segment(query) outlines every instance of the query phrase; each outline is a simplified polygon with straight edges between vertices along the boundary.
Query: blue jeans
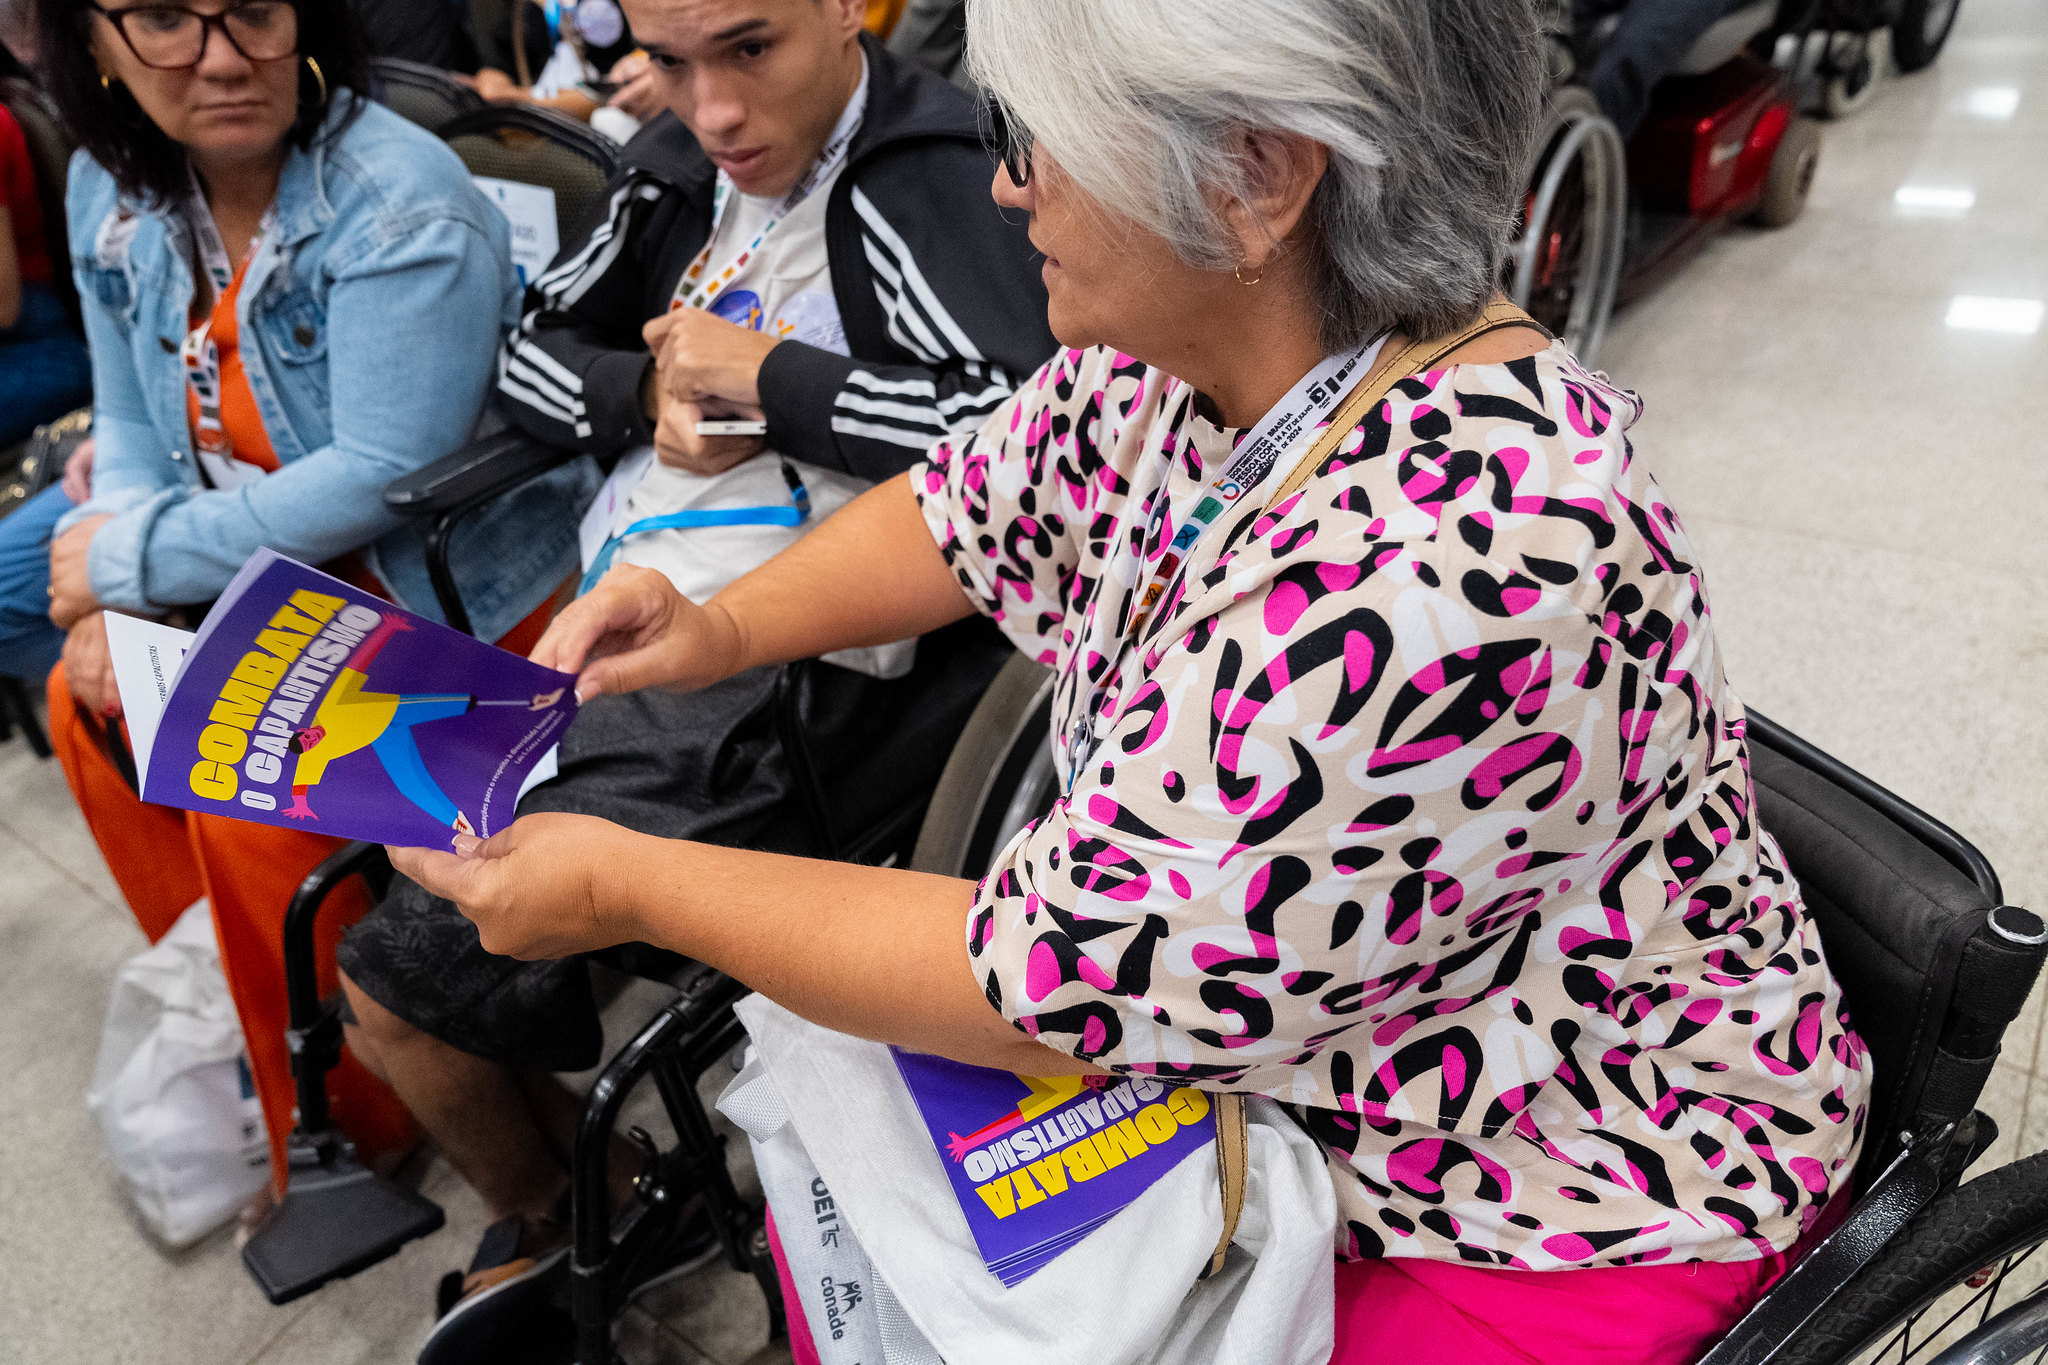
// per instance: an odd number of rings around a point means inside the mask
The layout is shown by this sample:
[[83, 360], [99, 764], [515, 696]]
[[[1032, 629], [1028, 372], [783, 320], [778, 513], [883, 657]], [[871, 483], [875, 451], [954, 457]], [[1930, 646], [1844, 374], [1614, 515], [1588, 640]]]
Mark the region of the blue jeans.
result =
[[50, 542], [56, 522], [72, 505], [60, 485], [53, 485], [0, 519], [0, 674], [40, 683], [59, 660], [65, 636], [49, 618]]
[[90, 402], [92, 388], [88, 350], [69, 320], [56, 290], [46, 283], [24, 283], [21, 314], [12, 328], [0, 329], [0, 449], [28, 438], [36, 427]]
[[[1744, 0], [1632, 0], [1623, 8], [1620, 25], [1581, 79], [1625, 141], [1636, 132], [1648, 111], [1652, 90], [1718, 20], [1740, 8]], [[1611, 12], [1616, 6], [1604, 0], [1589, 5], [1583, 2], [1579, 9]]]

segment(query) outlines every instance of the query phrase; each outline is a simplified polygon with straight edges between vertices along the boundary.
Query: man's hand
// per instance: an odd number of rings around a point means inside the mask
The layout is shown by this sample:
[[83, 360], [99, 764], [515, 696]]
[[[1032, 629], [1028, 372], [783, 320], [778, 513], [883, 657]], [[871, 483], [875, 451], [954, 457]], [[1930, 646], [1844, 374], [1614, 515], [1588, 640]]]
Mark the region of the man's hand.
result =
[[51, 544], [50, 618], [59, 628], [67, 630], [89, 614], [99, 611], [101, 606], [90, 587], [88, 552], [93, 535], [113, 517], [103, 515], [85, 518], [65, 532]]
[[90, 496], [95, 447], [94, 439], [88, 436], [75, 449], [67, 460], [61, 485], [68, 500], [75, 506], [85, 503]]
[[487, 841], [459, 835], [456, 853], [422, 849], [389, 849], [394, 867], [433, 894], [452, 901], [477, 925], [482, 946], [491, 953], [528, 960], [555, 959], [612, 946], [637, 937], [629, 907], [613, 901], [607, 884], [630, 885], [632, 878], [606, 876], [632, 864], [635, 842], [645, 838], [610, 822], [587, 816], [544, 812], [527, 816]]
[[661, 315], [646, 323], [642, 334], [655, 358], [662, 388], [669, 396], [692, 403], [711, 399], [746, 408], [761, 408], [757, 376], [768, 354], [780, 343], [777, 339], [727, 321], [701, 309], [682, 308]]
[[657, 394], [658, 411], [652, 414], [656, 423], [653, 445], [662, 464], [706, 477], [720, 475], [764, 450], [764, 438], [757, 436], [701, 436], [695, 431], [698, 421], [725, 420], [735, 416], [760, 421], [758, 413], [740, 412], [710, 417], [701, 403], [681, 401], [665, 394]]
[[103, 611], [94, 610], [71, 626], [62, 650], [62, 664], [68, 689], [73, 699], [95, 716], [110, 719], [121, 716], [122, 710], [112, 665]]
[[487, 101], [525, 100], [527, 93], [510, 75], [498, 69], [486, 67], [478, 71], [472, 83], [476, 92]]
[[619, 59], [605, 79], [617, 88], [608, 103], [644, 123], [660, 112], [665, 105], [664, 93], [658, 83], [658, 76], [646, 53], [637, 51]]
[[736, 673], [745, 644], [735, 623], [722, 609], [700, 607], [678, 592], [665, 574], [639, 566], [623, 565], [611, 568], [592, 591], [570, 604], [550, 625], [530, 657], [535, 663], [577, 676], [578, 702], [595, 696], [658, 687], [690, 692]]

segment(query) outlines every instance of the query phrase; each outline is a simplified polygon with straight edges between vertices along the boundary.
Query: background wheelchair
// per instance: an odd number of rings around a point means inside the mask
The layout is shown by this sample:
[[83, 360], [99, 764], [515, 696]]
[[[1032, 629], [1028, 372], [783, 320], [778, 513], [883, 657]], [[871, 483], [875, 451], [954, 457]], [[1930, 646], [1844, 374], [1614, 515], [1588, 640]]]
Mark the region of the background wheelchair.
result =
[[1526, 181], [1529, 187], [1503, 285], [1512, 298], [1570, 345], [1583, 362], [1595, 365], [1613, 309], [1653, 287], [1728, 224], [1747, 218], [1772, 227], [1788, 224], [1802, 213], [1818, 165], [1819, 129], [1800, 116], [1798, 73], [1749, 54], [1754, 44], [1769, 52], [1780, 17], [1778, 0], [1757, 0], [1730, 13], [1710, 28], [1653, 92], [1649, 114], [1627, 144], [1574, 76], [1590, 65], [1615, 29], [1618, 14], [1586, 26], [1577, 22], [1571, 0], [1555, 0], [1543, 8], [1555, 83]]
[[1709, 29], [1654, 92], [1649, 116], [1626, 145], [1575, 76], [1592, 64], [1619, 16], [1581, 24], [1572, 0], [1548, 0], [1543, 13], [1555, 84], [1527, 177], [1529, 187], [1503, 286], [1515, 301], [1569, 343], [1584, 363], [1595, 364], [1613, 310], [1654, 287], [1727, 225], [1747, 219], [1767, 228], [1787, 226], [1802, 214], [1819, 165], [1820, 131], [1804, 111], [1842, 117], [1867, 105], [1889, 65], [1910, 73], [1933, 63], [1953, 30], [1962, 0], [1756, 0], [1734, 9]]

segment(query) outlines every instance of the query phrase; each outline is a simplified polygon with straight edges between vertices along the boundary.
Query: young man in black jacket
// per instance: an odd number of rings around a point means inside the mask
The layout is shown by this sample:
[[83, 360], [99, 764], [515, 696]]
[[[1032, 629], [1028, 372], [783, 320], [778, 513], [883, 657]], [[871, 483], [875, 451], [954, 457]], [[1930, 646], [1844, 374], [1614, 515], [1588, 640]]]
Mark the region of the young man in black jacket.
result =
[[[993, 168], [969, 97], [862, 36], [863, 0], [624, 0], [632, 30], [659, 69], [669, 108], [627, 146], [604, 213], [535, 283], [501, 362], [500, 407], [537, 438], [623, 463], [617, 511], [596, 524], [609, 554], [660, 569], [701, 598], [801, 533], [806, 486], [813, 520], [866, 485], [906, 471], [942, 436], [978, 427], [1054, 350], [1039, 265], [1020, 221], [1006, 221], [988, 193]], [[580, 1106], [547, 1074], [597, 1064], [603, 1039], [584, 961], [521, 963], [487, 954], [458, 910], [401, 878], [340, 947], [351, 1049], [396, 1090], [498, 1219], [467, 1276], [450, 1276], [424, 1362], [470, 1359], [479, 1343], [525, 1334], [566, 1263], [565, 1164]], [[528, 792], [520, 811], [576, 810], [661, 836], [820, 853], [799, 788], [808, 769], [824, 782], [828, 845], [918, 812], [979, 692], [1009, 651], [967, 622], [925, 640], [811, 668], [792, 708], [768, 669], [684, 697], [651, 691], [593, 700], [562, 739], [559, 777]], [[694, 509], [775, 515], [622, 534], [634, 520]], [[765, 421], [765, 436], [703, 434], [700, 422]], [[787, 753], [781, 723], [795, 716], [807, 756]], [[629, 1181], [637, 1161], [627, 1147], [612, 1170]]]
[[[852, 93], [791, 110], [758, 99], [766, 82], [747, 68], [776, 60], [773, 31], [730, 24], [706, 50], [675, 51], [637, 17], [660, 3], [629, 4], [640, 40], [669, 85], [671, 112], [658, 116], [625, 148], [605, 215], [537, 281], [502, 366], [502, 408], [536, 437], [604, 457], [653, 441], [665, 455], [704, 469], [728, 465], [761, 448], [748, 440], [700, 440], [682, 423], [660, 424], [670, 405], [695, 394], [766, 415], [766, 446], [800, 461], [874, 481], [898, 474], [947, 432], [972, 429], [1057, 348], [1046, 323], [1044, 289], [1022, 219], [1007, 220], [988, 197], [991, 166], [972, 102], [861, 37], [847, 39], [854, 58], [865, 56], [865, 105], [842, 162], [790, 215], [822, 209], [823, 243], [844, 347], [776, 338], [772, 318], [751, 326], [723, 320], [725, 291], [669, 319], [682, 275], [707, 247], [724, 179], [744, 198], [782, 201], [816, 170]], [[714, 274], [752, 238], [721, 234], [708, 267]], [[862, 79], [858, 61], [815, 74], [819, 85]], [[661, 371], [642, 331], [660, 318]], [[761, 249], [770, 253], [793, 224], [778, 220]], [[803, 9], [844, 10], [846, 0], [804, 0]], [[790, 5], [718, 6], [718, 10], [790, 9]]]

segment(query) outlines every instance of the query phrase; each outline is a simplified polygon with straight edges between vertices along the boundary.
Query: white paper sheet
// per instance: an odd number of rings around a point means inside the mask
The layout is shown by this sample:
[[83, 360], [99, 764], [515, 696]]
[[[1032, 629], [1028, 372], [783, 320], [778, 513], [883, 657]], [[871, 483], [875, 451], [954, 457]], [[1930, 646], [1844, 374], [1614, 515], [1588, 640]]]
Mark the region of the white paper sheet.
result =
[[127, 726], [130, 747], [135, 763], [138, 783], [145, 782], [154, 738], [180, 665], [195, 636], [193, 632], [183, 631], [160, 623], [109, 611], [105, 618], [111, 662]]
[[587, 511], [579, 527], [579, 543], [582, 567], [587, 571], [594, 562], [606, 542], [623, 523], [632, 494], [637, 490], [653, 462], [655, 451], [648, 445], [622, 458]]
[[548, 267], [559, 250], [556, 197], [554, 191], [546, 188], [497, 178], [479, 176], [473, 178], [475, 184], [505, 215], [511, 230], [511, 256], [523, 287], [528, 285]]

